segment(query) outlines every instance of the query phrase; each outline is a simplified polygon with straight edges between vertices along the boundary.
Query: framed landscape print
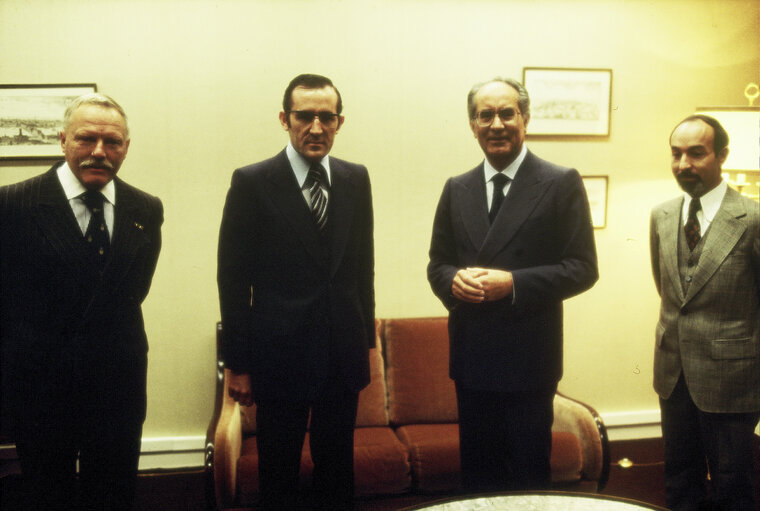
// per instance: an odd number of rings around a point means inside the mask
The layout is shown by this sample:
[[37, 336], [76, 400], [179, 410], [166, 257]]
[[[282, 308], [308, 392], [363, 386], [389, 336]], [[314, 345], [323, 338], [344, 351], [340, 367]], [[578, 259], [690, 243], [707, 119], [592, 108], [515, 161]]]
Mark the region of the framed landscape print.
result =
[[57, 84], [53, 85], [0, 85], [0, 159], [27, 159], [42, 158], [49, 159], [63, 156], [58, 135], [62, 127], [62, 119], [68, 103], [82, 94], [96, 91], [96, 84]]
[[527, 135], [578, 136], [608, 136], [610, 131], [610, 113], [612, 74], [612, 69], [577, 69], [525, 67], [523, 71], [523, 83], [531, 99], [530, 118]]

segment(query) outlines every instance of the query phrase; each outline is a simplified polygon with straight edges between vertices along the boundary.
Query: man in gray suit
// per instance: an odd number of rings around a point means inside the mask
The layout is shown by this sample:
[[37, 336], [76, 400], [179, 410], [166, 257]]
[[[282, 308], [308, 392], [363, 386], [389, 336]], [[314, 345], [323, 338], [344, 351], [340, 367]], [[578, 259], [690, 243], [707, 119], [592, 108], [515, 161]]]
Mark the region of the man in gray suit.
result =
[[[654, 367], [654, 387], [660, 397], [665, 455], [666, 499], [668, 508], [677, 510], [698, 509], [757, 510], [753, 498], [753, 466], [752, 453], [753, 431], [760, 417], [760, 212], [757, 204], [728, 187], [721, 177], [721, 167], [728, 154], [728, 135], [716, 119], [695, 114], [680, 122], [671, 134], [672, 172], [685, 194], [652, 209], [650, 234], [652, 267], [656, 286], [661, 298], [660, 318], [657, 326]], [[706, 489], [709, 470], [710, 490]]]

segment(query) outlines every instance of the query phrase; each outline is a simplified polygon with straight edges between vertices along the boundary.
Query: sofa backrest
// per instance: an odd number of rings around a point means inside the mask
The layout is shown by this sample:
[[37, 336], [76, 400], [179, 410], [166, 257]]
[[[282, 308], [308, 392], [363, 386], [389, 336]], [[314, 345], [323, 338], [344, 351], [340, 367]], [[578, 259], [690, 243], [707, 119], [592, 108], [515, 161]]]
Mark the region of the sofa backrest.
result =
[[358, 405], [356, 427], [371, 427], [388, 426], [389, 422], [388, 411], [388, 399], [385, 378], [385, 370], [383, 358], [383, 351], [381, 337], [382, 324], [381, 320], [376, 320], [376, 348], [369, 350], [371, 380], [369, 385], [360, 392]]
[[388, 396], [389, 422], [395, 426], [424, 423], [457, 423], [457, 406], [454, 382], [449, 378], [449, 349], [447, 317], [425, 318], [385, 319], [382, 323], [382, 334]]

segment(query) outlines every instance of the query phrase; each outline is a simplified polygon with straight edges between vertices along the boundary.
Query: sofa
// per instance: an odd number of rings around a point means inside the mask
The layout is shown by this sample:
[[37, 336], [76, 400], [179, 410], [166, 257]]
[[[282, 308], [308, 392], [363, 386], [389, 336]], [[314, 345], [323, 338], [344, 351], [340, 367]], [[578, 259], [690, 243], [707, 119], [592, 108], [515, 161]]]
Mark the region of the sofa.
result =
[[[377, 347], [371, 350], [371, 383], [360, 393], [355, 436], [355, 485], [357, 497], [421, 494], [449, 495], [460, 491], [457, 412], [454, 382], [448, 377], [448, 342], [447, 318], [377, 319]], [[255, 407], [241, 407], [226, 394], [226, 369], [218, 359], [215, 410], [207, 433], [205, 470], [209, 508], [215, 509], [254, 506], [258, 489]], [[553, 487], [576, 491], [600, 491], [605, 485], [609, 471], [609, 451], [605, 427], [597, 413], [589, 406], [558, 393], [554, 402], [555, 415], [551, 461]], [[305, 485], [313, 467], [306, 437], [301, 458], [301, 479]], [[222, 327], [217, 324], [217, 341]]]

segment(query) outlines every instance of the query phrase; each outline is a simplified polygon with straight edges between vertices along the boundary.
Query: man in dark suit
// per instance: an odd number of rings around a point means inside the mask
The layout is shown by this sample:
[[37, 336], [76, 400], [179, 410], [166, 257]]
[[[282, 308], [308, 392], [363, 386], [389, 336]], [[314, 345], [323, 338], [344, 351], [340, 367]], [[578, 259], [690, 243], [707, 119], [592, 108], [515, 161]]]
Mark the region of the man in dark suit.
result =
[[265, 509], [296, 509], [300, 458], [310, 412], [310, 446], [313, 462], [313, 498], [309, 504], [323, 509], [349, 509], [353, 502], [353, 436], [359, 391], [369, 383], [368, 349], [375, 343], [374, 298], [373, 216], [370, 183], [366, 167], [327, 156], [344, 121], [340, 93], [328, 78], [317, 75], [299, 75], [286, 88], [279, 120], [291, 138], [287, 148], [272, 158], [234, 171], [220, 230], [218, 276], [223, 329], [222, 357], [230, 371], [229, 394], [243, 405], [257, 404], [257, 433], [261, 506]]
[[160, 200], [127, 184], [116, 176], [130, 146], [125, 112], [114, 100], [100, 93], [78, 97], [66, 110], [60, 141], [66, 159], [42, 175], [0, 189], [0, 219], [1, 253], [3, 426], [16, 442], [25, 487], [24, 509], [131, 509], [146, 405], [147, 342], [140, 305], [148, 293], [160, 250], [163, 209]]
[[473, 492], [548, 488], [551, 481], [549, 466], [554, 395], [562, 372], [562, 301], [591, 287], [598, 278], [595, 245], [587, 197], [578, 171], [562, 167], [538, 158], [524, 146], [525, 131], [530, 117], [528, 92], [514, 79], [497, 79], [474, 87], [468, 97], [469, 124], [485, 155], [485, 161], [467, 173], [447, 180], [434, 219], [428, 274], [430, 286], [449, 311], [450, 375], [456, 384], [459, 414], [461, 462], [464, 488]]
[[660, 398], [665, 456], [666, 500], [668, 508], [676, 510], [713, 509], [737, 511], [758, 509], [753, 495], [753, 431], [760, 418], [760, 211], [758, 204], [729, 187], [720, 174], [728, 153], [728, 134], [718, 121], [709, 116], [693, 115], [678, 124], [670, 136], [672, 172], [685, 194], [653, 209], [651, 216], [650, 243], [652, 267], [656, 286], [661, 298], [660, 318], [657, 325], [654, 367], [654, 387]]

